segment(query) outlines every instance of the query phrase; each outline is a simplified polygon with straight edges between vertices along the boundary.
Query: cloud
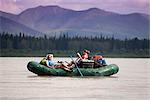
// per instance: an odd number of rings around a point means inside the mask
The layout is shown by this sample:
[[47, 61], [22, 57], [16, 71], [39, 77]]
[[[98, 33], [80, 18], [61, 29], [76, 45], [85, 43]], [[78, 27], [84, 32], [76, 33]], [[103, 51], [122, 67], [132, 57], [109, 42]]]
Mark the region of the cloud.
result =
[[5, 11], [11, 13], [17, 13], [22, 11], [22, 9], [20, 8], [22, 8], [20, 4], [19, 6], [16, 2], [16, 0], [0, 0], [0, 9], [1, 11]]
[[146, 13], [150, 14], [149, 10], [150, 4], [149, 0], [0, 0], [1, 1], [0, 6], [0, 10], [15, 13], [19, 13], [24, 10], [28, 8], [36, 7], [37, 6], [42, 5], [46, 6], [47, 5], [57, 5], [66, 8], [76, 10], [83, 10], [88, 9], [94, 7], [96, 7], [102, 9], [119, 13], [130, 13], [137, 12]]

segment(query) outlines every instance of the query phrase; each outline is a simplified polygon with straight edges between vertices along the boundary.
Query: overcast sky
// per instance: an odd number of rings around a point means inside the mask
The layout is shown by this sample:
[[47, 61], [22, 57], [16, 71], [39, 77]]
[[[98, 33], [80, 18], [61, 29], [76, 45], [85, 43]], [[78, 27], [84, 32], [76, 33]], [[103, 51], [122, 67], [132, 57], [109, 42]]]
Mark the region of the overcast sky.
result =
[[107, 11], [118, 12], [116, 13], [126, 14], [138, 12], [143, 13], [150, 14], [150, 0], [0, 0], [0, 10], [3, 11], [11, 13], [17, 14], [28, 8], [31, 8], [36, 7], [40, 5], [46, 6], [47, 5], [57, 5], [64, 8], [67, 8], [75, 10], [83, 10], [91, 8], [98, 8], [103, 9]]

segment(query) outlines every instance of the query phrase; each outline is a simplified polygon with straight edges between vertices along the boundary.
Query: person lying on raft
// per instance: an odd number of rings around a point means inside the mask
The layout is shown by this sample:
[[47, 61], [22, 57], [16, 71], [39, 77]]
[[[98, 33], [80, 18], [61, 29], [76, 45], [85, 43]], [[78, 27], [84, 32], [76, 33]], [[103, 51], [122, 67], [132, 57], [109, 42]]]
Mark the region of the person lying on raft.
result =
[[44, 57], [40, 62], [40, 64], [44, 65], [50, 68], [61, 68], [68, 71], [71, 71], [70, 67], [62, 62], [59, 62], [57, 63], [53, 61], [53, 54], [48, 54], [45, 59]]

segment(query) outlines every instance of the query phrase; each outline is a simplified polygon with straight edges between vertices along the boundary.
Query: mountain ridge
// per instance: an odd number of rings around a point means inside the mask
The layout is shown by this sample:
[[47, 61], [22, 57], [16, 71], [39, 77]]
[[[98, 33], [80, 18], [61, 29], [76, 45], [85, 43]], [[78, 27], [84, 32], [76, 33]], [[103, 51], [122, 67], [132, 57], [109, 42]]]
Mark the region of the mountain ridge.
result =
[[31, 29], [37, 31], [35, 32], [40, 32], [48, 35], [51, 36], [55, 34], [59, 35], [64, 32], [68, 33], [67, 32], [67, 30], [69, 30], [69, 34], [73, 36], [75, 35], [82, 36], [96, 36], [100, 35], [109, 36], [115, 35], [117, 38], [134, 37], [138, 37], [145, 38], [149, 36], [149, 26], [150, 16], [146, 14], [135, 13], [127, 14], [120, 14], [103, 10], [98, 8], [90, 8], [86, 10], [77, 11], [64, 8], [57, 6], [39, 6], [34, 8], [30, 8], [24, 11], [17, 15], [7, 13], [0, 11], [0, 16], [7, 18], [23, 25], [30, 28]]
[[[39, 36], [40, 36], [40, 32], [37, 31], [29, 28], [30, 27], [27, 27], [21, 24], [7, 18], [3, 17], [0, 16], [1, 22], [0, 22], [2, 25], [0, 28], [0, 32], [3, 33], [4, 32], [9, 33], [13, 34], [11, 33], [17, 34], [21, 32], [22, 30], [24, 34], [27, 35], [36, 36], [34, 35]], [[14, 27], [9, 27], [9, 26], [13, 26]]]

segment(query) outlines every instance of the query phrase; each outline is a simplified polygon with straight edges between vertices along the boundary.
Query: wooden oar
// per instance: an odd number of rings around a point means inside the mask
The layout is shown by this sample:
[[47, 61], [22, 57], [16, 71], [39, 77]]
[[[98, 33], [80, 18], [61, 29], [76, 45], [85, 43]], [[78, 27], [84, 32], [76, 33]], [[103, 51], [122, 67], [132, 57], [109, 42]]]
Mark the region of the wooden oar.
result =
[[81, 55], [79, 54], [81, 53], [77, 53], [78, 57], [81, 59], [82, 59]]
[[72, 56], [70, 56], [76, 67], [81, 76], [82, 78], [83, 76], [83, 75], [76, 63], [73, 59]]

